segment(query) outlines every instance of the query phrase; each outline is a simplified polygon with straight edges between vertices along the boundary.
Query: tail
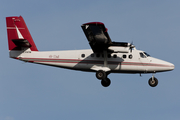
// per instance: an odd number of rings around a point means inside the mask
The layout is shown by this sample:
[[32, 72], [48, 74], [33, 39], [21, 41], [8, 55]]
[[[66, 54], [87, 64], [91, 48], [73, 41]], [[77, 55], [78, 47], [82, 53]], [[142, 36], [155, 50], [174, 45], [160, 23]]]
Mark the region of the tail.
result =
[[31, 51], [38, 51], [38, 50], [35, 44], [27, 27], [22, 16], [16, 17], [18, 16], [13, 16], [15, 17], [6, 17], [7, 30], [8, 40], [9, 49], [10, 51], [13, 50], [22, 50], [22, 48], [30, 48]]

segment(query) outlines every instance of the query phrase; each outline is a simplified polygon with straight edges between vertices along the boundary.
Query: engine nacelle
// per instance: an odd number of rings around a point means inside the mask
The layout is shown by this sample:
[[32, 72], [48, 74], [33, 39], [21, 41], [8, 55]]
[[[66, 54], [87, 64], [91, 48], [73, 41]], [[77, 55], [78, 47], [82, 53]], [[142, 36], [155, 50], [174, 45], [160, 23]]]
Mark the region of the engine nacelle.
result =
[[111, 46], [107, 49], [116, 53], [128, 53], [129, 51], [129, 47], [123, 47], [115, 46]]

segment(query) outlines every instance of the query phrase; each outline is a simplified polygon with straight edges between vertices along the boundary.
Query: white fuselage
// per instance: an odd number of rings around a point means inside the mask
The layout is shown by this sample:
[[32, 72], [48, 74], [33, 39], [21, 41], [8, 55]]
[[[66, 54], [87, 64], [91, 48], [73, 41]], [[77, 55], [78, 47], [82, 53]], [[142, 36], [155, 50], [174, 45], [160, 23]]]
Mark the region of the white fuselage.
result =
[[[148, 56], [145, 55], [143, 51], [137, 50], [132, 50], [132, 52], [124, 53], [117, 53], [107, 54], [109, 53], [103, 54], [94, 54], [92, 50], [91, 49], [85, 50], [78, 50], [58, 51], [48, 51], [42, 52], [36, 51], [32, 51], [28, 49], [29, 50], [19, 51], [13, 51], [15, 50], [10, 51], [10, 57], [24, 61], [29, 62], [40, 64], [53, 66], [70, 69], [85, 71], [90, 71], [95, 72], [101, 69], [106, 69], [103, 71], [108, 71], [112, 73], [151, 73], [167, 71], [172, 70], [174, 69], [174, 65], [171, 63], [161, 60]], [[141, 55], [143, 54], [144, 56]]]

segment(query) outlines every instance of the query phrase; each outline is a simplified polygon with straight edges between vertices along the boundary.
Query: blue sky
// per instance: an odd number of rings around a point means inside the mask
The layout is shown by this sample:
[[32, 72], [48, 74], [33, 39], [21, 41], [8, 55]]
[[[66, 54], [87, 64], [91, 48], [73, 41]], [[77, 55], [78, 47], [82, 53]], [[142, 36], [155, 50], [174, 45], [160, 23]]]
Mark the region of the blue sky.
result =
[[[0, 120], [61, 120], [121, 120], [130, 120], [134, 119], [139, 120], [180, 120], [180, 96], [179, 63], [180, 25], [180, 1], [176, 0], [153, 0], [149, 1], [139, 0], [123, 0], [117, 1], [113, 0], [109, 1], [95, 0], [88, 1], [82, 0], [71, 1], [69, 0], [32, 0], [28, 1], [22, 0], [0, 0], [0, 32], [1, 46], [0, 89]], [[84, 23], [95, 21], [103, 22], [108, 29], [108, 33], [113, 41], [124, 42], [133, 42], [137, 48], [145, 51], [154, 57], [162, 59], [175, 64], [175, 70], [163, 73], [158, 73], [155, 75], [159, 80], [158, 87], [152, 88], [148, 85], [148, 80], [152, 74], [146, 74], [141, 77], [137, 74], [110, 74], [109, 77], [112, 81], [111, 85], [107, 88], [102, 87], [99, 80], [97, 80], [94, 73], [90, 73], [75, 71], [23, 62], [15, 60], [9, 58], [7, 41], [5, 16], [17, 16], [22, 15], [39, 50], [45, 51], [60, 50], [91, 49], [80, 26]]]

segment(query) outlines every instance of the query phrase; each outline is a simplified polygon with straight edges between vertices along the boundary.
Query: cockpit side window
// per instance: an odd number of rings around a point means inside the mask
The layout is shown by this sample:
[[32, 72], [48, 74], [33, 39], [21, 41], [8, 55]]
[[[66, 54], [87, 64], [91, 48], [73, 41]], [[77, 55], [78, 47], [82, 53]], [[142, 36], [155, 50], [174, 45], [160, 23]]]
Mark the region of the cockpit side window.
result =
[[139, 53], [141, 58], [146, 58], [146, 56], [141, 52]]

